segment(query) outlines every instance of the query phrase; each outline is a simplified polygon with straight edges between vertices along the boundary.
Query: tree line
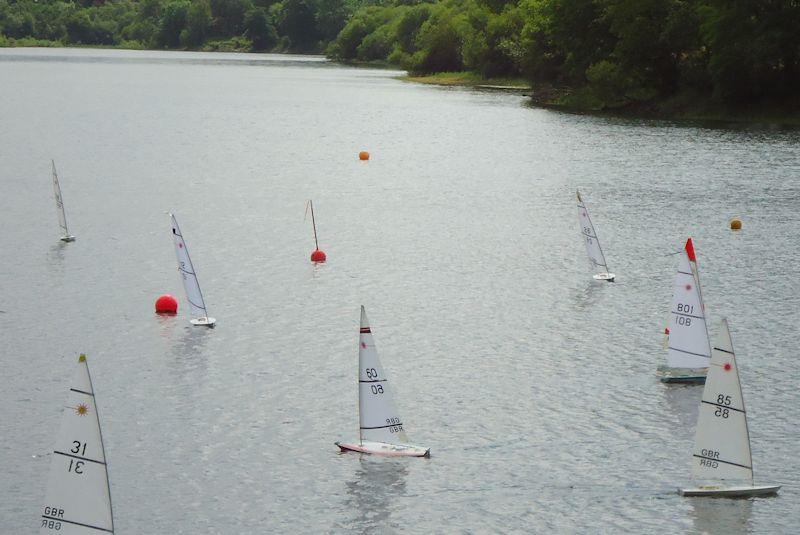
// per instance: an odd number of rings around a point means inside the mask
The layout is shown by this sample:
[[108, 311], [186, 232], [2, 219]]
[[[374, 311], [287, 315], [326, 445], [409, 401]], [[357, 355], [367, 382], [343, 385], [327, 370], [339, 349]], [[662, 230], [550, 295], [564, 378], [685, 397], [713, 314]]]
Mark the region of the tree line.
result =
[[265, 51], [319, 52], [335, 38], [357, 7], [356, 0], [80, 0], [73, 1], [53, 0], [0, 0], [0, 44], [118, 46], [127, 48]]
[[696, 96], [734, 105], [757, 102], [790, 102], [797, 108], [800, 85], [800, 0], [447, 0], [431, 2], [396, 0], [389, 5], [365, 6], [355, 12], [328, 50], [331, 55], [341, 60], [371, 61], [384, 59], [417, 74], [469, 70], [487, 77], [523, 77], [537, 86], [572, 87], [571, 98], [586, 107], [613, 107], [661, 99]]
[[723, 103], [788, 102], [797, 107], [800, 84], [800, 0], [252, 0], [0, 0], [0, 44], [106, 45], [133, 48], [323, 52], [340, 61], [388, 62], [418, 74], [468, 70], [484, 77], [513, 77], [528, 79], [537, 87], [570, 88], [566, 96], [581, 107], [611, 107], [672, 98], [710, 98]]

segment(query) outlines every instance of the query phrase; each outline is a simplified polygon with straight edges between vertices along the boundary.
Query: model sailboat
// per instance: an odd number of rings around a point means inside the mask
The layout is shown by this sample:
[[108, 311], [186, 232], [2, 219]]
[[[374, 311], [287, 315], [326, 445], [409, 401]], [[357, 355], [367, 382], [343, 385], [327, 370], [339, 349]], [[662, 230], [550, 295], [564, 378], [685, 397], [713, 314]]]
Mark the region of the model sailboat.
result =
[[112, 509], [105, 454], [94, 392], [85, 355], [80, 355], [77, 371], [69, 392], [52, 458], [50, 474], [40, 525], [40, 534], [69, 534], [76, 535], [106, 533], [114, 533]]
[[659, 367], [662, 382], [702, 383], [705, 379], [711, 354], [710, 341], [705, 316], [705, 309], [702, 298], [695, 254], [692, 239], [688, 238], [683, 250], [679, 252], [679, 265], [675, 280], [670, 315], [669, 325], [665, 331], [668, 336], [668, 344], [667, 365]]
[[183, 237], [180, 230], [176, 219], [174, 215], [170, 214], [172, 226], [172, 231], [178, 264], [178, 269], [181, 275], [192, 317], [189, 322], [194, 325], [201, 326], [214, 327], [216, 320], [208, 315], [207, 310], [197, 278], [194, 267], [193, 266]]
[[724, 318], [713, 350], [698, 417], [692, 461], [692, 476], [704, 484], [695, 488], [679, 489], [680, 494], [684, 496], [745, 497], [778, 493], [780, 486], [754, 484], [749, 434], [739, 375], [727, 321]]
[[579, 191], [576, 192], [579, 211], [579, 219], [581, 227], [581, 232], [585, 242], [591, 269], [596, 272], [593, 278], [597, 280], [604, 280], [609, 282], [613, 282], [615, 278], [614, 273], [610, 273], [595, 230]]
[[65, 242], [71, 242], [76, 240], [75, 236], [71, 235], [69, 232], [66, 219], [65, 210], [60, 185], [55, 165], [53, 160], [51, 160], [52, 170], [53, 185], [59, 223], [60, 226], [64, 235], [60, 239]]
[[336, 443], [340, 450], [391, 456], [429, 457], [430, 449], [410, 444], [401, 419], [395, 406], [388, 380], [380, 363], [365, 310], [362, 305], [361, 311], [359, 346], [359, 405], [360, 439], [358, 444]]

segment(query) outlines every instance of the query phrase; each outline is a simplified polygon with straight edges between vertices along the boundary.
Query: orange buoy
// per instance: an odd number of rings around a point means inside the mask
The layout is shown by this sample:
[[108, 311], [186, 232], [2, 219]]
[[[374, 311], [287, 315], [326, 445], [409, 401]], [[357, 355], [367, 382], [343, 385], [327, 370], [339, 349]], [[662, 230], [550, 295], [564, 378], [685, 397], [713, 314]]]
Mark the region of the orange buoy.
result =
[[733, 230], [741, 230], [742, 226], [742, 222], [741, 219], [737, 218], [733, 218], [730, 222], [730, 229]]
[[359, 154], [359, 158], [361, 161], [365, 161], [369, 160], [370, 156], [369, 152], [365, 151], [360, 151]]
[[158, 297], [155, 304], [155, 310], [157, 314], [167, 314], [172, 315], [177, 314], [178, 303], [175, 297], [169, 294], [165, 294]]

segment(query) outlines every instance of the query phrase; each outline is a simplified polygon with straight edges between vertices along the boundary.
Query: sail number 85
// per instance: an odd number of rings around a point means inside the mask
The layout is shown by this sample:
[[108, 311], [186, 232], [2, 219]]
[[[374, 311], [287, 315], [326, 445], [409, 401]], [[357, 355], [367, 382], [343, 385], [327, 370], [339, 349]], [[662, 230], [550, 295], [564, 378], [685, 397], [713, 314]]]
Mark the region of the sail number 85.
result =
[[717, 402], [718, 406], [713, 414], [718, 417], [727, 418], [729, 417], [729, 409], [725, 407], [730, 405], [732, 401], [730, 395], [718, 394], [717, 398]]

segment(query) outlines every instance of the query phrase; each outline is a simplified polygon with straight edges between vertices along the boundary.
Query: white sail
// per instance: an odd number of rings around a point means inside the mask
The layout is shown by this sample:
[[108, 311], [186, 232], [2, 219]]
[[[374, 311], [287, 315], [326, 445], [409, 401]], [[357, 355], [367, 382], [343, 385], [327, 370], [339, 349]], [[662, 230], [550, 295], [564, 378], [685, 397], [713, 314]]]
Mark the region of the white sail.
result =
[[723, 319], [720, 331], [716, 339], [706, 380], [698, 417], [692, 463], [692, 474], [696, 479], [706, 481], [747, 481], [752, 485], [752, 461], [746, 415], [735, 357], [727, 321]]
[[361, 309], [359, 346], [359, 399], [360, 437], [361, 441], [378, 442], [393, 444], [406, 444], [410, 442], [403, 428], [403, 424], [395, 405], [387, 377], [380, 363], [368, 320], [363, 305]]
[[172, 230], [179, 271], [180, 272], [192, 316], [207, 318], [207, 311], [193, 265], [190, 258], [189, 253], [175, 217], [172, 213], [171, 218]]
[[74, 535], [83, 534], [114, 533], [113, 518], [105, 455], [93, 388], [85, 356], [80, 355], [78, 368], [69, 392], [52, 458], [50, 474], [40, 524], [40, 534], [65, 534]]
[[54, 193], [57, 209], [57, 213], [59, 221], [59, 224], [64, 234], [64, 237], [72, 237], [69, 233], [66, 218], [64, 205], [60, 186], [55, 165], [53, 160], [51, 160]]
[[674, 368], [698, 369], [708, 367], [711, 356], [711, 350], [698, 276], [692, 240], [689, 238], [684, 249], [679, 254], [679, 265], [675, 280], [668, 329], [669, 342], [667, 360], [667, 367]]
[[603, 253], [594, 227], [589, 216], [588, 211], [581, 197], [579, 192], [577, 192], [579, 219], [581, 227], [581, 232], [585, 242], [591, 269], [597, 273], [608, 273], [608, 268], [606, 260]]

